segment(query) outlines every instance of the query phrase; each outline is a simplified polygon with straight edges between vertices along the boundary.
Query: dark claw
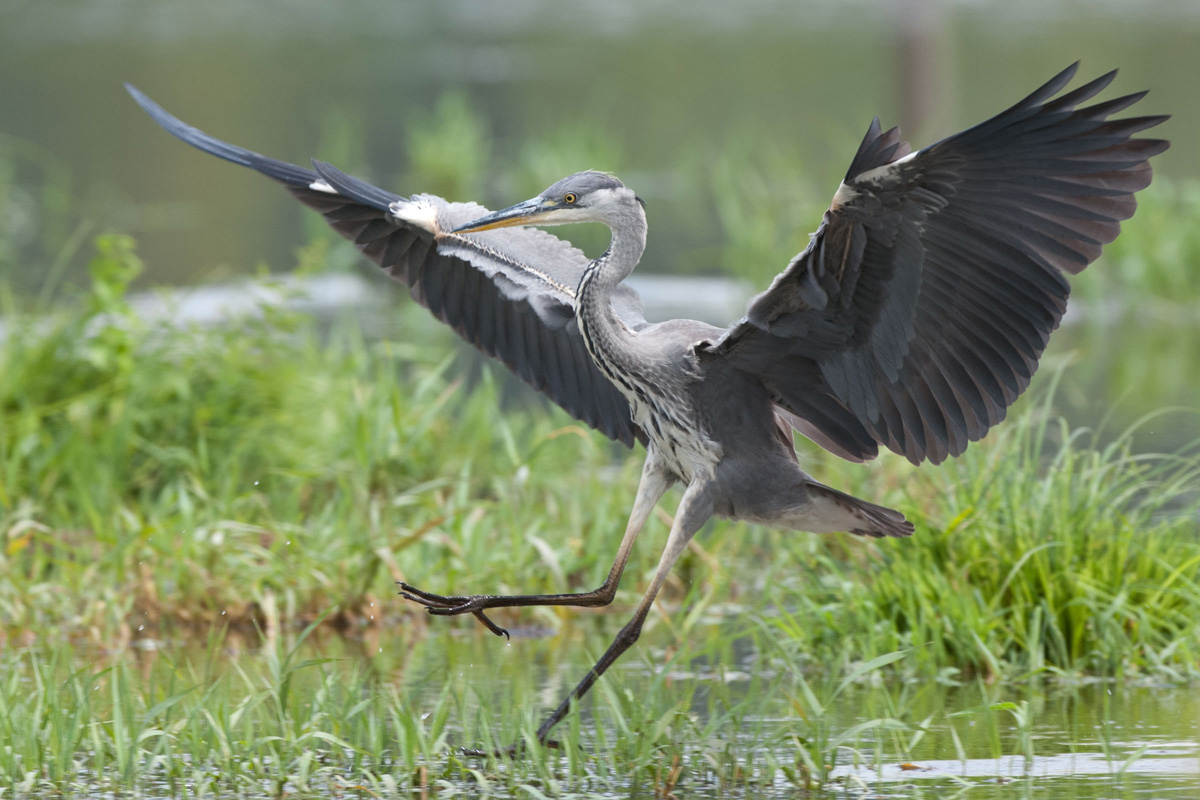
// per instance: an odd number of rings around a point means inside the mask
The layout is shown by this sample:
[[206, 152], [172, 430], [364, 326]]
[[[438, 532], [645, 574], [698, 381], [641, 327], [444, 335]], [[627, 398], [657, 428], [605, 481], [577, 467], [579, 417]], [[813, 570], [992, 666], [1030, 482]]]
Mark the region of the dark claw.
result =
[[495, 624], [482, 610], [469, 608], [471, 602], [474, 598], [458, 596], [443, 596], [425, 592], [403, 582], [396, 582], [400, 588], [400, 596], [406, 599], [423, 605], [430, 614], [447, 616], [461, 614], [469, 612], [494, 634], [498, 636], [503, 635], [507, 640], [511, 640], [507, 630]]
[[434, 608], [449, 608], [454, 607], [448, 603], [444, 604], [434, 600], [413, 595], [406, 592], [401, 592], [400, 596], [406, 599], [420, 604], [431, 610]]
[[511, 640], [507, 630], [497, 625], [486, 616], [482, 610], [476, 610], [472, 614], [493, 633], [498, 636], [503, 635], [507, 642]]
[[400, 588], [400, 594], [406, 598], [419, 603], [436, 605], [440, 607], [451, 607], [460, 605], [467, 602], [470, 598], [459, 596], [442, 596], [423, 591], [403, 582], [396, 582]]

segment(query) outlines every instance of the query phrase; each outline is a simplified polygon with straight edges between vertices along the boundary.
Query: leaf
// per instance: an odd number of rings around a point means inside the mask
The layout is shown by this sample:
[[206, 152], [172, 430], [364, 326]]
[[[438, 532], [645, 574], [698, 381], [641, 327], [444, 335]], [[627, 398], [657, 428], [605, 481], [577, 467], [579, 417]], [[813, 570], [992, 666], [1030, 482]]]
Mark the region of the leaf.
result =
[[543, 539], [532, 533], [527, 533], [526, 537], [531, 544], [537, 549], [545, 565], [552, 574], [559, 585], [566, 585], [566, 580], [558, 556], [554, 549]]
[[887, 665], [900, 660], [908, 655], [909, 650], [900, 650], [882, 655], [865, 662], [860, 663], [854, 667], [833, 693], [835, 699], [842, 691], [865, 675], [875, 671]]
[[855, 725], [840, 734], [830, 742], [827, 751], [834, 750], [846, 742], [856, 739], [864, 732], [871, 730], [909, 730], [909, 725], [898, 720], [890, 718], [876, 718]]
[[11, 556], [16, 554], [28, 546], [32, 538], [32, 533], [27, 533], [10, 540], [6, 548], [7, 555]]

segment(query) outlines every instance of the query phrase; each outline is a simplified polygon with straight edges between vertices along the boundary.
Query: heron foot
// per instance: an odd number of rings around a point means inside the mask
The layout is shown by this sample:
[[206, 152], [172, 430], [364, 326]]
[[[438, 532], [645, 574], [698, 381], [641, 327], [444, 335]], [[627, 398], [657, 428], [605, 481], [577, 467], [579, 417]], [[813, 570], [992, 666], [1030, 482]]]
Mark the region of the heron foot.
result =
[[396, 582], [400, 588], [400, 595], [406, 599], [421, 604], [430, 614], [446, 616], [470, 613], [494, 634], [498, 636], [503, 635], [506, 639], [510, 638], [508, 631], [494, 623], [483, 611], [486, 596], [444, 596], [422, 591], [404, 582]]

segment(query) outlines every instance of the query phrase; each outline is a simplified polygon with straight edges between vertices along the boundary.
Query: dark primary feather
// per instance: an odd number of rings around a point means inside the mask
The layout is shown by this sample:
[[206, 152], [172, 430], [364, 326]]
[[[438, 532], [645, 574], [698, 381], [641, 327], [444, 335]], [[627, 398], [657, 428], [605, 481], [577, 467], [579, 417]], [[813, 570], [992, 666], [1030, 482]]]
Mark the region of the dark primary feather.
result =
[[[437, 237], [422, 227], [398, 218], [388, 211], [391, 203], [408, 200], [346, 175], [327, 164], [314, 162], [317, 172], [279, 161], [216, 139], [170, 115], [136, 88], [126, 85], [133, 98], [163, 129], [201, 150], [255, 170], [284, 184], [299, 201], [322, 214], [331, 226], [392, 277], [408, 286], [413, 297], [482, 351], [502, 361], [531, 386], [544, 393], [577, 418], [627, 446], [646, 437], [632, 421], [628, 402], [594, 365], [580, 336], [574, 313], [574, 291], [589, 260], [569, 244], [539, 229], [514, 228], [475, 234], [450, 234]], [[439, 231], [449, 231], [489, 212], [476, 204], [449, 203], [433, 196], [419, 195], [410, 200], [427, 203], [436, 215]], [[645, 325], [636, 293], [624, 286], [615, 300], [620, 315], [632, 329]], [[311, 188], [321, 179], [336, 190], [332, 192]]]
[[1007, 409], [1028, 385], [1049, 336], [1062, 318], [1070, 288], [1063, 273], [1077, 273], [1094, 260], [1135, 209], [1134, 193], [1151, 182], [1149, 158], [1167, 149], [1167, 141], [1131, 137], [1166, 120], [1164, 115], [1108, 119], [1143, 97], [1143, 92], [1079, 108], [1111, 82], [1115, 71], [1055, 98], [1075, 74], [1075, 64], [1010, 109], [901, 161], [909, 151], [896, 128], [883, 132], [874, 120], [832, 205], [810, 243], [764, 293], [751, 302], [746, 317], [706, 351], [709, 356], [727, 358], [765, 383], [781, 406], [806, 422], [800, 431], [837, 454], [857, 460], [873, 458], [880, 443], [916, 463], [956, 455], [1004, 417]]

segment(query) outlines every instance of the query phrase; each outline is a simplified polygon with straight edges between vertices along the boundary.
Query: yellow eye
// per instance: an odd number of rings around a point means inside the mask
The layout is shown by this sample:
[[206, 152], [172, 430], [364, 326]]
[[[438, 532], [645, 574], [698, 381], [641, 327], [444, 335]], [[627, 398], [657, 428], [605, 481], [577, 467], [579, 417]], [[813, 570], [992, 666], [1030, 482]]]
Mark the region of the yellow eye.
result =
[[565, 203], [569, 204], [573, 204], [577, 201], [577, 197], [575, 193], [568, 193], [564, 195], [564, 199]]

